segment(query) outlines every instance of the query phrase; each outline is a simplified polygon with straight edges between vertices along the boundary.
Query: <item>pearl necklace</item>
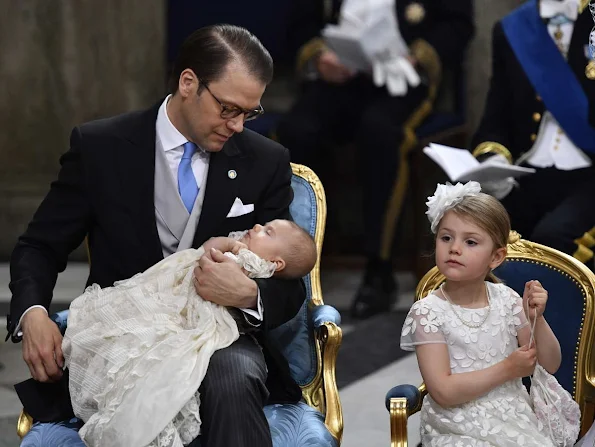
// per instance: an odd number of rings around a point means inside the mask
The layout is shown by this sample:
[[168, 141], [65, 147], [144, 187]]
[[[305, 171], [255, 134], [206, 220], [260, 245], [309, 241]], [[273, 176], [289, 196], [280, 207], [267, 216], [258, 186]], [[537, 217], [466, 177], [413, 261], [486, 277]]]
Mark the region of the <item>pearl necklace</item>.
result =
[[453, 312], [457, 317], [460, 322], [466, 326], [472, 328], [480, 328], [486, 321], [489, 315], [491, 308], [491, 302], [489, 294], [489, 290], [486, 283], [486, 294], [488, 302], [487, 309], [483, 318], [479, 323], [468, 322], [463, 319], [461, 314], [457, 311], [449, 297], [446, 293], [444, 289], [444, 284], [440, 285], [440, 290], [446, 299], [449, 304]]

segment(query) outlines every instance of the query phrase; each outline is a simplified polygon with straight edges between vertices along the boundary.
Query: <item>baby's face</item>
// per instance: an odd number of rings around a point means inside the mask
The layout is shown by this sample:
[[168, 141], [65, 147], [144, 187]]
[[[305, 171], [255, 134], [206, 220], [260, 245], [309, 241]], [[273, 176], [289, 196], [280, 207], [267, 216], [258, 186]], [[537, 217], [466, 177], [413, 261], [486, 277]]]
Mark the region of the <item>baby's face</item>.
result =
[[273, 261], [278, 258], [281, 258], [284, 248], [289, 241], [295, 228], [287, 221], [283, 220], [275, 220], [264, 225], [257, 224], [239, 241], [247, 245], [248, 249], [256, 254], [260, 257], [266, 260]]

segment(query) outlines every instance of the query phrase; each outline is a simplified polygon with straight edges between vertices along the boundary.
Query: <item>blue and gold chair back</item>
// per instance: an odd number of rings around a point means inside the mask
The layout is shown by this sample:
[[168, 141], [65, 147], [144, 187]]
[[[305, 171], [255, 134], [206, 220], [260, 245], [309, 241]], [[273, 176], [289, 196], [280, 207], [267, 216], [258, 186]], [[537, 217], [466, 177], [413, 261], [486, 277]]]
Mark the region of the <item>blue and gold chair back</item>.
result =
[[[338, 349], [341, 342], [340, 315], [334, 308], [323, 303], [320, 280], [320, 256], [324, 235], [326, 216], [326, 200], [322, 184], [314, 172], [306, 166], [292, 164], [293, 177], [291, 183], [294, 194], [290, 209], [294, 221], [313, 237], [317, 246], [318, 258], [314, 268], [304, 279], [308, 298], [298, 313], [293, 319], [270, 332], [270, 339], [276, 343], [288, 361], [292, 378], [302, 387], [303, 401], [296, 404], [275, 404], [266, 406], [264, 410], [271, 430], [274, 447], [339, 447], [343, 429], [343, 418], [335, 376], [335, 368]], [[17, 433], [22, 438], [31, 428], [32, 422], [30, 416], [22, 412], [17, 425]], [[66, 331], [68, 310], [52, 315], [62, 332]]]
[[[522, 296], [526, 281], [537, 280], [548, 290], [549, 298], [545, 313], [545, 317], [560, 342], [562, 353], [562, 364], [555, 375], [560, 384], [571, 394], [580, 407], [582, 416], [581, 429], [581, 436], [585, 434], [595, 419], [595, 274], [579, 261], [555, 249], [521, 239], [519, 234], [513, 231], [510, 233], [506, 261], [493, 272], [502, 281]], [[407, 417], [420, 410], [422, 400], [426, 393], [425, 384], [421, 386], [400, 385], [390, 390], [386, 398], [386, 403], [391, 415], [391, 446], [396, 447], [407, 446]], [[437, 289], [444, 280], [444, 276], [434, 266], [420, 281], [416, 290], [416, 299], [420, 299]]]

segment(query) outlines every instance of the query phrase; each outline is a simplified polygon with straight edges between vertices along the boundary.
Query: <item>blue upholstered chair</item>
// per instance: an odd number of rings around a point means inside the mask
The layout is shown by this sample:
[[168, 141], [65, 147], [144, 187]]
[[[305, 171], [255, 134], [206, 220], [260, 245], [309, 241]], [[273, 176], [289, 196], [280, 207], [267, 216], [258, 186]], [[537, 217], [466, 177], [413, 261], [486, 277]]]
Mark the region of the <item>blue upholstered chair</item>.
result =
[[[560, 384], [571, 393], [580, 407], [582, 416], [581, 437], [591, 426], [595, 418], [595, 274], [574, 258], [551, 248], [521, 239], [517, 232], [511, 232], [506, 261], [494, 272], [496, 276], [522, 296], [526, 281], [535, 279], [540, 281], [549, 293], [549, 298], [545, 313], [546, 318], [560, 342], [562, 353], [562, 362], [559, 370], [555, 375]], [[390, 414], [391, 436], [391, 447], [407, 447], [407, 417], [420, 410], [423, 399], [427, 392], [423, 383], [419, 388], [412, 385], [400, 385], [393, 388], [387, 393], [386, 404]], [[434, 266], [419, 282], [416, 292], [416, 299], [421, 299], [440, 286], [445, 277]]]
[[[342, 435], [343, 427], [342, 412], [335, 377], [335, 363], [342, 335], [340, 327], [340, 315], [333, 307], [323, 304], [320, 281], [320, 259], [312, 271], [305, 279], [308, 299], [294, 318], [273, 331], [271, 335], [288, 360], [292, 377], [303, 389], [303, 401], [296, 404], [277, 404], [266, 406], [264, 410], [270, 426], [274, 447], [339, 447]], [[292, 184], [294, 198], [290, 208], [294, 220], [314, 237], [320, 255], [324, 234], [326, 215], [326, 201], [323, 187], [315, 173], [305, 166], [292, 164], [293, 173]], [[76, 419], [59, 424], [33, 424], [30, 416], [22, 412], [16, 430], [21, 438], [26, 434], [22, 446], [56, 445], [50, 440], [57, 435], [61, 436], [63, 446], [84, 446], [74, 430], [67, 430], [72, 439], [64, 440], [64, 427], [79, 429], [82, 423]], [[62, 331], [66, 330], [68, 310], [51, 316]], [[191, 445], [197, 447], [197, 441]]]

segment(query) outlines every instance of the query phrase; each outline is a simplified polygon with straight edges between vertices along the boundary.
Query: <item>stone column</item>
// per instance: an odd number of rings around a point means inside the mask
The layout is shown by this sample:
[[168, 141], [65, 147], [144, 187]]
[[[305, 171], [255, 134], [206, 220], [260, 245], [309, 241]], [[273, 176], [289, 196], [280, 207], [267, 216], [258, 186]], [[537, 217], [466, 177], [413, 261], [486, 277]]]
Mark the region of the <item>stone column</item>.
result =
[[7, 260], [18, 236], [22, 233], [59, 169], [58, 158], [67, 150], [71, 128], [83, 122], [149, 106], [165, 93], [166, 1], [160, 0], [0, 0], [0, 157], [0, 261]]
[[475, 0], [475, 18], [476, 30], [475, 37], [469, 47], [467, 58], [468, 104], [468, 122], [473, 133], [477, 127], [482, 115], [491, 74], [491, 39], [493, 24], [513, 9], [522, 4], [523, 0]]

